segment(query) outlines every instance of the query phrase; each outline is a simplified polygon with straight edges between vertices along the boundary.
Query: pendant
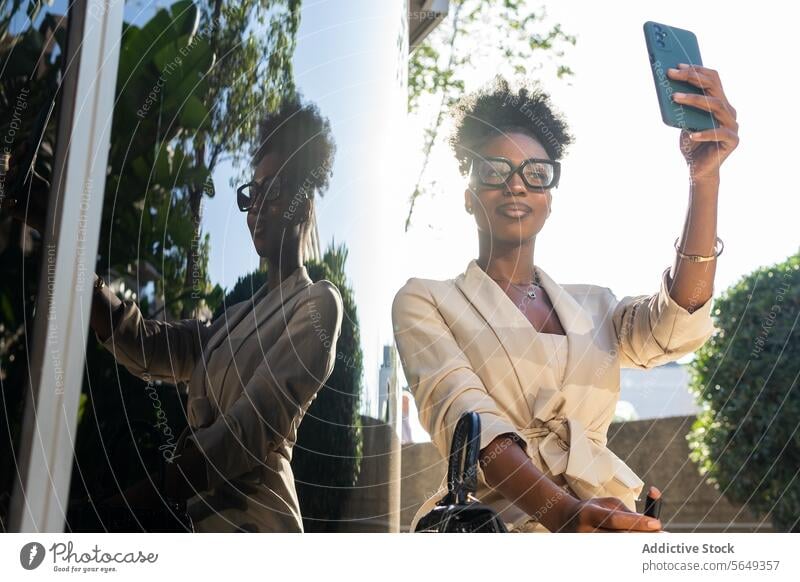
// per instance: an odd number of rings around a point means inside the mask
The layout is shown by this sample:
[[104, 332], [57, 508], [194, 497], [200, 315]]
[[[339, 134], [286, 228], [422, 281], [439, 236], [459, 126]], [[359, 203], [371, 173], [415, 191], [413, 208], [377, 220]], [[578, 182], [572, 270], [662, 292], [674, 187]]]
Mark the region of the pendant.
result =
[[535, 289], [529, 289], [527, 292], [527, 296], [531, 299], [535, 299], [536, 295], [535, 294]]

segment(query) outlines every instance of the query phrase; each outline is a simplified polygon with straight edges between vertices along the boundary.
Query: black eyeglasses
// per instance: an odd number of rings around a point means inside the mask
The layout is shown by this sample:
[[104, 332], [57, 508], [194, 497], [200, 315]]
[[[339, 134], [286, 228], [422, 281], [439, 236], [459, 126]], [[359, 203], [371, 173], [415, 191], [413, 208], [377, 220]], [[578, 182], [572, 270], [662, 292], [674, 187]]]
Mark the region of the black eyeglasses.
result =
[[539, 191], [557, 187], [560, 176], [560, 162], [547, 159], [530, 158], [515, 167], [510, 160], [502, 157], [487, 157], [473, 159], [470, 173], [481, 186], [494, 187], [502, 186], [515, 174], [519, 174], [528, 188]]
[[274, 177], [266, 177], [260, 181], [252, 181], [238, 187], [237, 192], [237, 202], [239, 209], [243, 212], [249, 211], [259, 199], [263, 196], [265, 201], [273, 201], [280, 197], [281, 191], [282, 176], [276, 176]]

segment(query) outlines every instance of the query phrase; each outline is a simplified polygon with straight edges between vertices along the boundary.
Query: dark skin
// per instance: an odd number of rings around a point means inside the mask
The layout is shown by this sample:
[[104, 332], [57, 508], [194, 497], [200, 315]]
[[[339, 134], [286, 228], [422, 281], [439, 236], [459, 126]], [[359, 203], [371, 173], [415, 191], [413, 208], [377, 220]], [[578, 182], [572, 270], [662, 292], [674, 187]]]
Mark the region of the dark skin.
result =
[[[267, 291], [275, 289], [302, 264], [302, 243], [312, 210], [310, 201], [284, 188], [279, 197], [271, 202], [258, 198], [248, 212], [246, 218], [254, 247], [259, 256], [265, 258], [268, 265]], [[184, 444], [167, 463], [165, 479], [165, 493], [174, 500], [185, 500], [208, 488], [207, 477], [207, 464], [204, 456], [191, 442], [183, 439]], [[125, 507], [132, 504], [140, 508], [163, 506], [163, 499], [157, 487], [159, 480], [158, 473], [153, 473], [124, 491], [101, 502], [106, 507]], [[89, 325], [102, 342], [112, 335], [112, 314], [122, 301], [106, 286], [94, 292]], [[13, 216], [40, 232], [44, 231], [44, 205], [36, 203], [46, 196], [46, 192], [40, 192], [26, 210], [23, 205], [7, 201], [4, 207], [10, 208]], [[254, 171], [253, 179], [259, 181], [273, 178], [283, 167], [284, 156], [277, 152], [270, 152], [263, 156]]]
[[[565, 334], [564, 329], [545, 290], [537, 286], [534, 301], [526, 297], [525, 290], [534, 277], [534, 252], [536, 236], [542, 229], [551, 210], [552, 192], [529, 189], [518, 174], [514, 174], [504, 186], [490, 188], [479, 186], [465, 190], [465, 205], [474, 216], [478, 230], [479, 248], [478, 265], [497, 282], [537, 330], [546, 333]], [[541, 472], [510, 435], [500, 435], [480, 452], [487, 483], [553, 532], [594, 532], [659, 531], [662, 522], [628, 510], [621, 500], [611, 497], [580, 500], [569, 494]], [[715, 254], [718, 197], [721, 165], [739, 143], [735, 110], [725, 97], [719, 75], [715, 70], [699, 66], [681, 65], [666, 72], [670, 78], [685, 81], [703, 89], [706, 95], [673, 94], [674, 101], [712, 112], [721, 128], [699, 132], [691, 137], [687, 130], [681, 130], [679, 146], [689, 169], [689, 202], [679, 247], [684, 254], [710, 256]], [[690, 313], [704, 305], [712, 296], [716, 260], [699, 263], [687, 262], [677, 254], [667, 279], [670, 296]], [[478, 153], [485, 157], [502, 156], [517, 164], [528, 158], [550, 158], [541, 143], [525, 133], [509, 133], [486, 140]], [[547, 500], [558, 500], [548, 509]]]

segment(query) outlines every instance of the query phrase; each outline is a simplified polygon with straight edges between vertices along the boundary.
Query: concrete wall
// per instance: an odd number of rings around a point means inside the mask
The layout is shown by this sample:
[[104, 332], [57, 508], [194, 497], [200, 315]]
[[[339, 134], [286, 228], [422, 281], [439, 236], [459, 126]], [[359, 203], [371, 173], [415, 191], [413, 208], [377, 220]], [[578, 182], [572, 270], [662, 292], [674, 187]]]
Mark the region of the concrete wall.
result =
[[362, 415], [363, 435], [363, 454], [360, 473], [356, 487], [351, 493], [344, 512], [344, 520], [338, 529], [343, 532], [384, 532], [395, 533], [400, 531], [400, 443], [396, 422], [389, 423]]
[[[608, 447], [631, 467], [645, 483], [645, 489], [652, 484], [662, 490], [664, 496], [661, 517], [665, 530], [677, 532], [739, 532], [772, 531], [769, 519], [755, 516], [744, 507], [734, 505], [700, 476], [697, 467], [689, 458], [689, 448], [685, 438], [695, 417], [690, 415], [668, 418], [626, 422], [611, 424], [608, 435]], [[431, 443], [405, 445], [402, 450], [401, 530], [406, 532], [417, 509], [426, 498], [438, 489], [446, 470], [446, 464]]]

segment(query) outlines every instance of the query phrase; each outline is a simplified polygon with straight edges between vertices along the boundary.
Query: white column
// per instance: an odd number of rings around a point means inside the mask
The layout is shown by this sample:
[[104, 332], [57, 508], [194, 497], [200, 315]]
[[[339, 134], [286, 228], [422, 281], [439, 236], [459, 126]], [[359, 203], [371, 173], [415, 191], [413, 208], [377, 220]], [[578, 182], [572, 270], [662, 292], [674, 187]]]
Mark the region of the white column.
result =
[[99, 236], [124, 5], [123, 0], [76, 0], [70, 7], [65, 79], [61, 89], [61, 104], [52, 188], [43, 247], [44, 253], [30, 359], [30, 388], [27, 393], [19, 453], [18, 473], [11, 502], [9, 521], [10, 532], [63, 532], [72, 469], [78, 404], [81, 391], [94, 270]]

